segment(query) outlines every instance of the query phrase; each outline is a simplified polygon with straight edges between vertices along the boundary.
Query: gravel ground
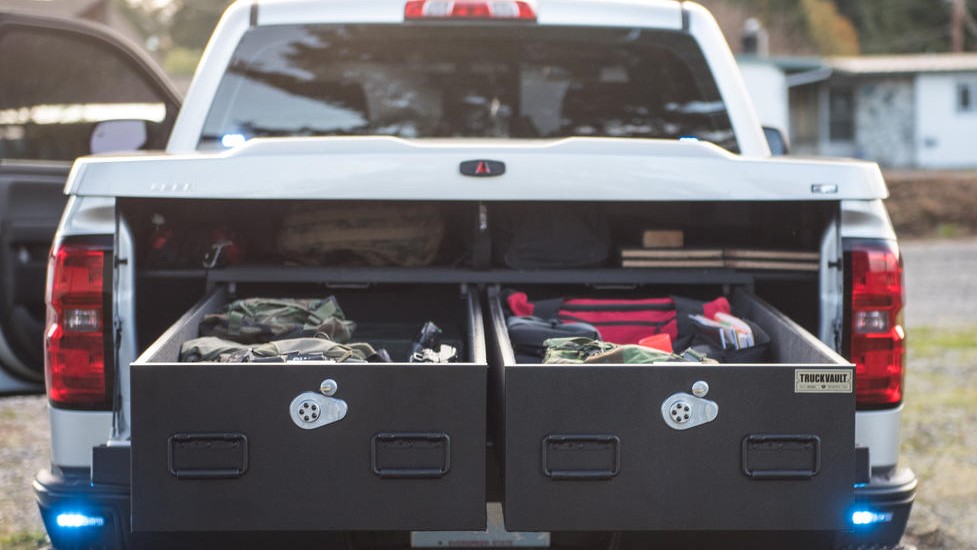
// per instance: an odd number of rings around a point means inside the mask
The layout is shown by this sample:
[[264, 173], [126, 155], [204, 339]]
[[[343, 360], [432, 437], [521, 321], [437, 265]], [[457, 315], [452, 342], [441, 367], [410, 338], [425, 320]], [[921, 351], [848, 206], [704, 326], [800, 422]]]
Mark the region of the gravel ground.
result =
[[[911, 241], [902, 243], [908, 291], [906, 321], [910, 331], [910, 367], [907, 383], [907, 403], [903, 434], [905, 460], [915, 469], [921, 480], [919, 495], [911, 520], [906, 542], [921, 549], [946, 550], [977, 549], [977, 433], [977, 389], [972, 386], [977, 377], [977, 318], [973, 314], [977, 293], [977, 239], [940, 241]], [[13, 533], [36, 533], [43, 530], [30, 486], [32, 475], [47, 464], [49, 432], [45, 400], [41, 397], [0, 398], [0, 548]], [[915, 330], [917, 345], [912, 344]]]
[[49, 463], [49, 427], [46, 400], [42, 397], [9, 397], [0, 399], [0, 547], [4, 546], [5, 535], [28, 532], [33, 533], [44, 531], [34, 499], [31, 483], [34, 473], [43, 468]]
[[920, 478], [919, 494], [912, 514], [906, 540], [922, 549], [977, 550], [977, 429], [977, 389], [973, 384], [977, 377], [977, 318], [974, 314], [974, 305], [977, 301], [977, 239], [908, 241], [901, 243], [908, 292], [906, 312], [907, 340], [910, 352], [906, 388], [906, 411], [903, 429], [903, 457]]
[[974, 312], [977, 301], [977, 238], [952, 240], [926, 240], [901, 242], [908, 295], [905, 316], [908, 329], [920, 326], [941, 327], [977, 324], [977, 317]]
[[[913, 468], [920, 480], [918, 493], [905, 539], [922, 549], [945, 550], [977, 550], [977, 449], [977, 388], [972, 384], [977, 378], [977, 323], [967, 328], [952, 329], [951, 341], [944, 350], [936, 346], [910, 346], [910, 368], [907, 378], [906, 412], [904, 416], [902, 449], [903, 461]], [[944, 330], [924, 331], [920, 329], [915, 332], [917, 338], [935, 342], [948, 337]]]

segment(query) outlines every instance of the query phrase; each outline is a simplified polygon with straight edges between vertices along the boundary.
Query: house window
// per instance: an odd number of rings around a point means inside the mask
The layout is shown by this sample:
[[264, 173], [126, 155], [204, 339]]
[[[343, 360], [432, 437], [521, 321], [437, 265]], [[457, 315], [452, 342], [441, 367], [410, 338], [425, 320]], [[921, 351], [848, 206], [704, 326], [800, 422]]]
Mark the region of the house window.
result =
[[829, 103], [828, 107], [829, 115], [829, 140], [838, 142], [853, 141], [854, 137], [854, 94], [852, 88], [837, 88], [829, 90]]
[[972, 113], [977, 112], [977, 82], [964, 82], [957, 85], [957, 112]]

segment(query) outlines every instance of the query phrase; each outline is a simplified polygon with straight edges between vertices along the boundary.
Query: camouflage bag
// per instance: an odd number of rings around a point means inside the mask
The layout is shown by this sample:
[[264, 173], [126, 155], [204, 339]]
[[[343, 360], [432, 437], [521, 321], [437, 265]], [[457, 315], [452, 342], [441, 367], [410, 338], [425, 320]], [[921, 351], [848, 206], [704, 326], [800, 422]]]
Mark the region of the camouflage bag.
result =
[[543, 364], [582, 364], [586, 358], [608, 352], [616, 348], [615, 344], [585, 337], [569, 337], [567, 338], [552, 338], [543, 342], [546, 349], [543, 359]]
[[620, 345], [582, 337], [549, 339], [545, 343], [547, 350], [543, 360], [543, 364], [646, 364], [668, 362], [694, 362], [708, 364], [718, 363], [691, 348], [679, 355], [656, 349], [634, 344]]
[[347, 203], [340, 205], [312, 206], [301, 205], [294, 208], [285, 216], [278, 237], [278, 248], [283, 257], [296, 263], [308, 265], [354, 265], [414, 267], [428, 265], [434, 261], [440, 247], [444, 231], [444, 223], [437, 206], [406, 203], [388, 204]]
[[321, 337], [278, 340], [252, 347], [242, 360], [246, 362], [289, 361], [314, 361], [319, 360], [354, 363], [377, 362], [381, 360], [379, 355], [370, 344], [362, 343], [355, 343], [341, 344]]
[[387, 360], [371, 346], [365, 343], [341, 344], [322, 337], [285, 339], [253, 346], [249, 346], [215, 337], [203, 337], [185, 341], [181, 348], [180, 357], [181, 362], [211, 362], [234, 363], [265, 362], [295, 362], [318, 361], [349, 363], [381, 362]]
[[229, 362], [225, 359], [233, 355], [243, 353], [249, 350], [249, 346], [217, 337], [201, 337], [185, 341], [181, 346], [179, 358], [180, 362]]
[[311, 337], [321, 333], [335, 342], [349, 342], [356, 324], [347, 319], [333, 296], [325, 299], [287, 299], [253, 298], [236, 300], [227, 305], [221, 312], [204, 316], [199, 328], [199, 336], [212, 336], [245, 344], [261, 343], [290, 338]]

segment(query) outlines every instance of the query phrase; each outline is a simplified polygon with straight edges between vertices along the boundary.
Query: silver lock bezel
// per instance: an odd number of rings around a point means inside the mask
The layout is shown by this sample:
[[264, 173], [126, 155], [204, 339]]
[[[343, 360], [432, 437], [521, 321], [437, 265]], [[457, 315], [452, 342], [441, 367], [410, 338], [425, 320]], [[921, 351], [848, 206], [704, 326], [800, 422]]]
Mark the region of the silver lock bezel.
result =
[[[304, 430], [313, 430], [342, 420], [348, 412], [348, 405], [344, 400], [326, 396], [319, 392], [304, 392], [293, 399], [289, 406], [289, 412], [291, 419], [295, 425]], [[309, 414], [303, 414], [302, 410], [309, 411], [309, 407], [303, 409], [303, 405], [312, 403], [318, 408], [318, 415], [314, 418]]]
[[[685, 392], [680, 392], [670, 396], [663, 401], [661, 408], [662, 418], [670, 428], [681, 431], [697, 427], [714, 421], [718, 416], [719, 408], [717, 403]], [[681, 411], [677, 417], [675, 411]]]

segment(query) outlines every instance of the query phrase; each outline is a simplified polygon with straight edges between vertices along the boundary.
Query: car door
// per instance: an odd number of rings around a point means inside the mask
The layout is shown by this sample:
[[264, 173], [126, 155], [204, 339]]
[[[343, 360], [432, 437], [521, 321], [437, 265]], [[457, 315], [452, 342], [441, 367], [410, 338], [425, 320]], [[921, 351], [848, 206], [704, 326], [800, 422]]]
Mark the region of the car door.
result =
[[[43, 390], [43, 344], [45, 275], [48, 251], [66, 199], [62, 189], [74, 158], [99, 151], [133, 149], [163, 149], [179, 106], [179, 97], [164, 74], [146, 54], [105, 28], [73, 21], [0, 12], [0, 394]], [[128, 144], [108, 147], [92, 133], [98, 124], [110, 120], [127, 120], [122, 126], [132, 129]]]

